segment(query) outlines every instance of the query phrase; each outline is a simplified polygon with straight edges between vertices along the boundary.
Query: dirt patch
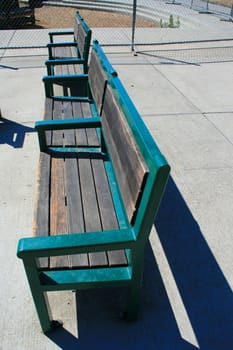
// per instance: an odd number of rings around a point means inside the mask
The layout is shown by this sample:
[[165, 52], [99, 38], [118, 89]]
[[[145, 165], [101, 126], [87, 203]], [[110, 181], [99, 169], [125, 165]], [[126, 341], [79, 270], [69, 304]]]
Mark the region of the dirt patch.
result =
[[[78, 10], [81, 14], [90, 27], [132, 27], [132, 16], [125, 14], [104, 11], [92, 10], [86, 10], [68, 7], [48, 6], [43, 6], [43, 7], [35, 9], [36, 21], [36, 25], [41, 28], [72, 28], [76, 11]], [[159, 25], [152, 21], [137, 17], [136, 26], [139, 27], [158, 27]]]

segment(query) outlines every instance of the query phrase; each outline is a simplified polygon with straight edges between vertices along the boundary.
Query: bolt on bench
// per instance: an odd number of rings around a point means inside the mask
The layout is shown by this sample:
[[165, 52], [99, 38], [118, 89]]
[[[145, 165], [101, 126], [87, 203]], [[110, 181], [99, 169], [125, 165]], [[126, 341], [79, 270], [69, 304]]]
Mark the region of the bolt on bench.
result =
[[[34, 237], [19, 240], [17, 255], [22, 259], [42, 329], [45, 333], [58, 324], [51, 317], [46, 292], [64, 290], [74, 290], [103, 287], [124, 286], [128, 288], [127, 319], [134, 320], [138, 313], [144, 261], [144, 251], [169, 175], [170, 167], [143, 122], [117, 75], [108, 78], [102, 102], [101, 115], [89, 118], [77, 118], [68, 120], [48, 120], [37, 122], [36, 127], [41, 148], [36, 196], [36, 206], [34, 224]], [[99, 146], [93, 145], [90, 140], [85, 147], [76, 145], [71, 147], [48, 145], [45, 134], [49, 131], [70, 129], [83, 130], [96, 130], [99, 140]]]
[[[47, 71], [49, 75], [64, 74], [87, 73], [88, 67], [88, 62], [89, 54], [92, 32], [87, 24], [78, 11], [76, 12], [74, 23], [74, 30], [72, 31], [49, 32], [50, 42], [47, 46], [48, 47], [49, 59], [45, 63], [47, 67]], [[73, 35], [74, 41], [62, 42], [54, 42], [54, 37], [60, 36], [64, 37], [68, 35]]]

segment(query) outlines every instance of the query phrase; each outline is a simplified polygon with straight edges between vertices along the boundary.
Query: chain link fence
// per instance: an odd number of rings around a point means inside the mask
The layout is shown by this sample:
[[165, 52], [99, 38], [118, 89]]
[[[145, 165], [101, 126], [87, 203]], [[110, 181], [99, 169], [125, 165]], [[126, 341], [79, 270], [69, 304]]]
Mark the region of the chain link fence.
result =
[[[48, 40], [47, 32], [51, 29], [72, 28], [74, 19], [75, 12], [79, 10], [93, 31], [93, 36], [99, 40], [102, 45], [124, 45], [147, 44], [166, 42], [168, 30], [173, 29], [185, 29], [187, 33], [189, 28], [193, 29], [190, 37], [187, 36], [187, 40], [195, 39], [195, 29], [196, 31], [196, 39], [200, 38], [200, 31], [198, 31], [200, 24], [194, 15], [195, 11], [203, 15], [212, 14], [222, 20], [233, 23], [233, 0], [159, 0], [65, 0], [52, 0], [48, 1], [36, 0], [0, 0], [0, 49], [13, 48], [20, 48], [45, 47]], [[177, 41], [179, 37], [179, 31], [174, 30], [173, 33], [169, 32], [169, 40]], [[202, 38], [207, 38], [202, 32]]]

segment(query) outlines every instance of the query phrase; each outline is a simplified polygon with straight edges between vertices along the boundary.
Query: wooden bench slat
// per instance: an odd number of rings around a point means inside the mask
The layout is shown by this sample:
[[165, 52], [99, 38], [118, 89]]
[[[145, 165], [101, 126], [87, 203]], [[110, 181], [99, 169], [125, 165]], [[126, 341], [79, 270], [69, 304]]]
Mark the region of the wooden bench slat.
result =
[[[70, 130], [65, 130], [63, 131], [64, 139], [63, 146], [75, 146], [76, 144], [75, 135], [75, 131], [72, 129], [68, 129]], [[69, 101], [64, 101], [63, 104], [63, 111], [64, 119], [71, 119], [73, 118], [73, 114], [72, 103]]]
[[[102, 231], [101, 223], [99, 215], [99, 210], [97, 202], [95, 186], [93, 178], [91, 162], [90, 158], [85, 159], [79, 159], [79, 163], [80, 183], [82, 188], [85, 189], [82, 193], [83, 210], [84, 214], [85, 227], [86, 231]], [[90, 267], [97, 266], [107, 266], [108, 264], [106, 253], [89, 253], [89, 259]]]
[[[99, 141], [96, 130], [94, 129], [86, 129], [86, 130], [88, 145], [95, 146], [99, 146]], [[81, 107], [84, 119], [85, 118], [90, 118], [91, 116], [90, 106], [89, 103], [81, 103]]]
[[[80, 25], [80, 22], [76, 19], [78, 18], [75, 18], [74, 23], [74, 37], [77, 42], [78, 40], [78, 33]], [[80, 14], [79, 17], [80, 19]]]
[[[49, 98], [46, 97], [45, 102], [45, 108], [44, 119], [47, 120], [53, 119], [53, 99]], [[46, 141], [47, 145], [51, 145], [52, 143], [52, 131], [47, 131], [46, 134]]]
[[[68, 234], [68, 222], [66, 200], [65, 196], [64, 179], [64, 165], [65, 163], [63, 158], [58, 158], [52, 157], [51, 164], [51, 177], [50, 210], [50, 235], [64, 234]], [[57, 257], [50, 257], [50, 268], [68, 268], [69, 264], [68, 256], [59, 256]]]
[[[119, 227], [113, 203], [112, 198], [111, 192], [109, 186], [105, 168], [103, 162], [98, 159], [92, 159], [92, 165], [98, 202], [101, 219], [102, 227], [103, 230], [111, 230], [118, 229]], [[127, 266], [127, 259], [124, 250], [118, 250], [116, 251], [108, 251], [107, 253], [109, 266]]]
[[[69, 229], [69, 233], [81, 233], [85, 231], [85, 227], [84, 223], [82, 203], [81, 192], [79, 180], [78, 165], [78, 161], [76, 156], [72, 157], [73, 158], [66, 157], [65, 162], [65, 189], [66, 197]], [[69, 257], [71, 266], [69, 267], [74, 268], [80, 267], [85, 268], [89, 267], [88, 254], [76, 254], [78, 255], [73, 255]]]
[[[77, 129], [75, 130], [76, 140], [76, 145], [81, 146], [81, 145], [86, 146], [90, 145], [95, 146], [99, 146], [99, 140], [95, 129]], [[90, 118], [92, 117], [89, 103], [83, 102], [73, 102], [73, 112], [74, 118]]]
[[78, 26], [77, 41], [80, 54], [81, 53], [85, 53], [86, 37], [86, 32], [83, 27], [84, 26], [80, 25]]
[[[75, 131], [76, 141], [76, 145], [81, 146], [81, 145], [86, 146], [88, 145], [87, 139], [86, 130], [82, 129], [76, 129]], [[82, 106], [83, 104], [79, 102], [73, 102], [72, 104], [73, 108], [73, 112], [74, 118], [84, 118], [84, 115]]]
[[104, 133], [109, 149], [120, 188], [121, 194], [124, 200], [125, 206], [130, 223], [132, 221], [136, 208], [137, 201], [138, 201], [145, 178], [148, 171], [146, 165], [136, 144], [133, 136], [126, 121], [122, 111], [119, 107], [117, 100], [111, 88], [107, 86], [104, 100], [102, 118]]
[[118, 229], [118, 224], [116, 216], [114, 207], [112, 202], [112, 198], [104, 165], [102, 160], [96, 159], [91, 160], [92, 165], [93, 173], [95, 184], [97, 199], [99, 208], [101, 220], [103, 230], [109, 230]]
[[90, 59], [89, 72], [88, 70], [89, 79], [89, 83], [91, 90], [92, 95], [94, 100], [95, 100], [97, 108], [99, 114], [101, 114], [103, 101], [103, 98], [106, 86], [107, 80], [107, 76], [105, 71], [104, 71], [96, 52], [92, 50]]
[[[52, 131], [52, 145], [55, 146], [62, 146], [63, 144], [63, 131], [61, 130], [54, 130], [56, 131]], [[54, 101], [53, 114], [53, 115], [52, 119], [56, 119], [56, 116], [59, 115], [61, 116], [60, 119], [63, 119], [63, 110], [62, 101], [56, 101], [58, 100]]]
[[[34, 219], [32, 229], [34, 236], [47, 236], [49, 232], [50, 226], [49, 220], [50, 220], [49, 210], [50, 188], [50, 156], [45, 153], [41, 153], [39, 160], [39, 164], [37, 172], [37, 180], [35, 193], [34, 204], [35, 202], [34, 209]], [[49, 265], [49, 258], [40, 258], [39, 261], [40, 267], [47, 269]]]

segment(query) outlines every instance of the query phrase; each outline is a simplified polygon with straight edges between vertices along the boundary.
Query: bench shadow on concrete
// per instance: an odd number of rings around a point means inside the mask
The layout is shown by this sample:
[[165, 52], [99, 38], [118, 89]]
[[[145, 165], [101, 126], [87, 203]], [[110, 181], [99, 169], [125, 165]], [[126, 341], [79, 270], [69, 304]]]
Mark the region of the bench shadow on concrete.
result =
[[[198, 225], [172, 179], [170, 179], [155, 225], [164, 250], [174, 276], [191, 324], [201, 350], [233, 349], [232, 322], [232, 315], [233, 307], [232, 292], [206, 242]], [[142, 315], [138, 322], [130, 323], [118, 319], [118, 313], [124, 303], [125, 293], [123, 289], [83, 291], [77, 293], [78, 338], [67, 331], [65, 327], [49, 334], [48, 337], [62, 349], [91, 349], [95, 346], [102, 349], [126, 349], [193, 350], [198, 348], [188, 341], [183, 339], [181, 335], [164, 287], [150, 244], [148, 244], [146, 253], [144, 281], [142, 292]]]
[[15, 122], [1, 117], [0, 120], [0, 144], [8, 144], [8, 145], [13, 147], [14, 148], [22, 148], [24, 143], [25, 137], [27, 133], [35, 132], [35, 129]]

